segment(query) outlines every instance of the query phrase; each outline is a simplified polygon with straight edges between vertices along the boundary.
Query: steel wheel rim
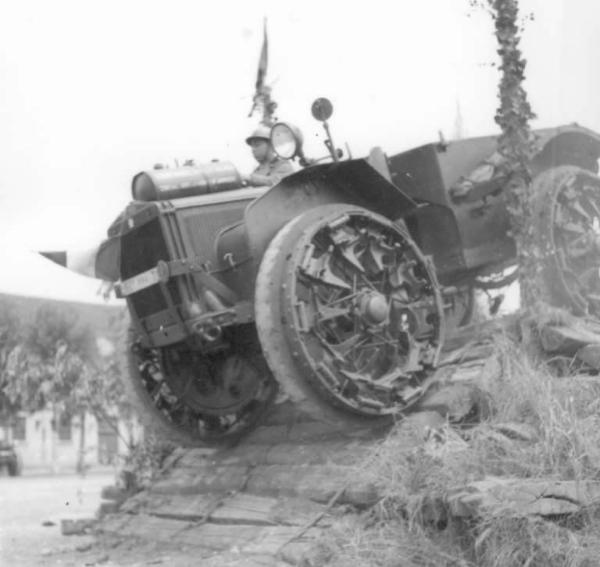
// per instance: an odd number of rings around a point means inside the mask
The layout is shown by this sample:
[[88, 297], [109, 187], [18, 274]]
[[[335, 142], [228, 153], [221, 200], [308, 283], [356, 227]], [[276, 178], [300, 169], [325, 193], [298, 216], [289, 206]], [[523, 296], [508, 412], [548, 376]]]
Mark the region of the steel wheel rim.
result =
[[404, 409], [421, 395], [420, 384], [427, 370], [436, 363], [441, 343], [441, 301], [433, 270], [406, 233], [399, 227], [377, 215], [365, 211], [333, 215], [321, 221], [304, 233], [296, 248], [285, 279], [284, 308], [287, 334], [293, 357], [304, 369], [312, 383], [335, 404], [364, 415], [389, 415]]

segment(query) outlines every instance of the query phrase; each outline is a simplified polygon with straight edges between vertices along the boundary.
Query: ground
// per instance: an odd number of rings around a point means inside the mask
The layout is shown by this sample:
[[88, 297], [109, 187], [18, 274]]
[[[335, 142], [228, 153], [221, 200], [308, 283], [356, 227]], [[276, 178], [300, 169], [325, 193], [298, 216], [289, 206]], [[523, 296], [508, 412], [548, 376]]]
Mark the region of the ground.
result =
[[[553, 313], [535, 318], [509, 318], [481, 323], [454, 335], [436, 373], [436, 383], [420, 401], [414, 412], [391, 429], [348, 428], [343, 431], [293, 412], [288, 400], [276, 405], [261, 424], [238, 445], [223, 450], [175, 448], [151, 482], [95, 526], [95, 541], [89, 536], [60, 536], [60, 519], [92, 516], [98, 507], [100, 489], [114, 482], [112, 475], [0, 478], [0, 508], [2, 516], [0, 564], [23, 566], [123, 566], [282, 567], [286, 565], [346, 567], [409, 565], [515, 567], [527, 564], [554, 567], [589, 567], [599, 564], [600, 502], [598, 414], [600, 357], [600, 324]], [[531, 354], [518, 339], [535, 329], [539, 342]], [[551, 358], [540, 360], [542, 349]]]
[[74, 474], [48, 475], [28, 475], [26, 470], [24, 476], [18, 477], [0, 476], [0, 564], [14, 567], [61, 566], [82, 566], [81, 553], [91, 545], [91, 536], [62, 536], [61, 531], [61, 519], [92, 518], [100, 505], [100, 491], [102, 487], [114, 483], [114, 472], [89, 473], [84, 477]]

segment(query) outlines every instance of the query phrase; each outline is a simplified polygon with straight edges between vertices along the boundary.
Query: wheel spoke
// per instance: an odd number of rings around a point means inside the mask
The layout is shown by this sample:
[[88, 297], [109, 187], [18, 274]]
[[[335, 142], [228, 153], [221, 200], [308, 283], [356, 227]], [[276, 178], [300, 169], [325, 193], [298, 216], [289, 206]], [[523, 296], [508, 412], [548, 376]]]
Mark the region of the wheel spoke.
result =
[[598, 188], [594, 188], [586, 187], [587, 191], [584, 193], [584, 197], [585, 197], [589, 206], [593, 209], [595, 218], [597, 219], [600, 218], [600, 205], [596, 201], [594, 197], [598, 190]]
[[570, 211], [578, 213], [582, 217], [587, 221], [592, 222], [592, 216], [586, 211], [578, 200], [574, 200], [568, 199], [564, 204]]
[[354, 243], [343, 245], [345, 246], [339, 246], [337, 250], [341, 258], [347, 262], [353, 268], [363, 274], [365, 273], [365, 269], [361, 260], [356, 252], [357, 244], [359, 243], [355, 242]]
[[329, 258], [325, 256], [321, 256], [320, 258], [312, 259], [301, 268], [303, 274], [307, 277], [316, 282], [326, 286], [330, 286], [349, 290], [353, 289], [348, 283], [334, 274], [329, 264]]

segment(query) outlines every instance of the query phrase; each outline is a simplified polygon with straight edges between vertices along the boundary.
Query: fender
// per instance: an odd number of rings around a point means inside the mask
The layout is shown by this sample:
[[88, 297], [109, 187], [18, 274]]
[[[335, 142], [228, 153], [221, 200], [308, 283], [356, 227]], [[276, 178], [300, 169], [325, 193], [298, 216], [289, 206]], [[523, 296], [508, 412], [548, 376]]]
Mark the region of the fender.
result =
[[592, 130], [575, 124], [544, 130], [534, 131], [538, 138], [538, 146], [540, 150], [532, 161], [532, 172], [534, 176], [547, 169], [561, 165], [574, 165], [598, 174], [598, 160], [600, 156], [600, 135]]
[[341, 162], [325, 164], [311, 167], [288, 176], [248, 206], [245, 212], [245, 225], [249, 246], [249, 250], [255, 264], [259, 263], [268, 244], [279, 230], [291, 219], [308, 210], [322, 205], [336, 203], [347, 203], [363, 207], [393, 220], [400, 218], [417, 208], [417, 203], [403, 190], [390, 182], [364, 159], [358, 159]]

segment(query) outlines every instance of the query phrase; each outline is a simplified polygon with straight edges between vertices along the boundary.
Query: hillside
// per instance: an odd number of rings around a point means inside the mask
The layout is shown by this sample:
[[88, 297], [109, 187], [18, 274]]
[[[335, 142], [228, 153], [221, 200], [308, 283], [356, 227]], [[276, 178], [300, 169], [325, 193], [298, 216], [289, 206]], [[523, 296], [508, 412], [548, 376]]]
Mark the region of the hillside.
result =
[[509, 567], [516, 566], [585, 567], [599, 565], [600, 440], [598, 422], [600, 324], [556, 311], [533, 318], [507, 317], [465, 328], [455, 334], [435, 376], [435, 383], [415, 411], [388, 431], [357, 430], [338, 432], [290, 411], [285, 402], [275, 407], [264, 423], [237, 446], [224, 450], [174, 448], [152, 478], [141, 478], [141, 491], [131, 495], [113, 489], [111, 497], [121, 503], [119, 512], [107, 515], [97, 526], [97, 545], [78, 557], [92, 565], [100, 556], [119, 566], [158, 563], [181, 566], [193, 563], [211, 567], [421, 566]]

